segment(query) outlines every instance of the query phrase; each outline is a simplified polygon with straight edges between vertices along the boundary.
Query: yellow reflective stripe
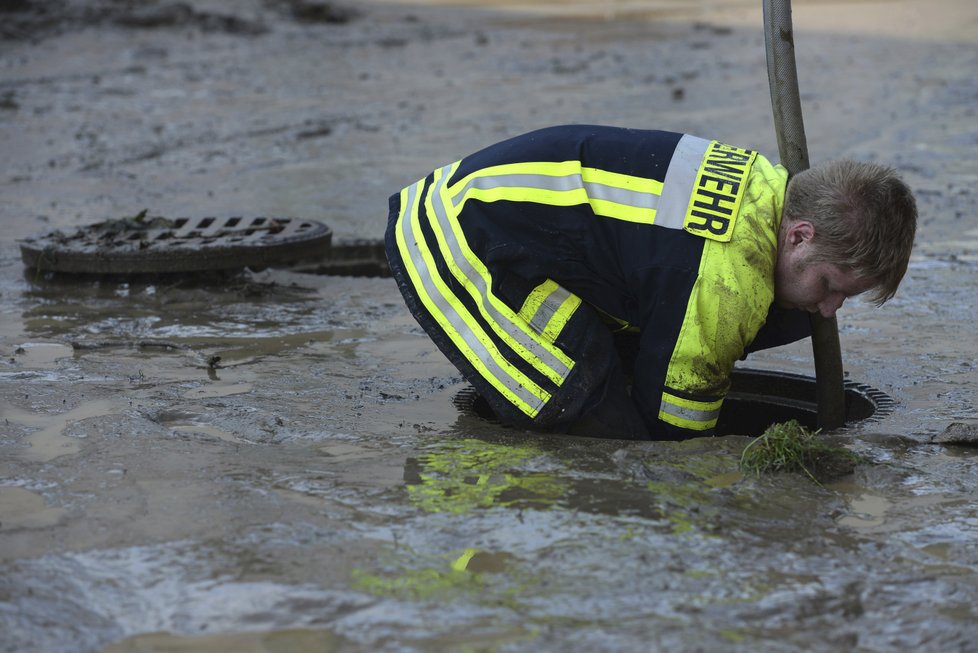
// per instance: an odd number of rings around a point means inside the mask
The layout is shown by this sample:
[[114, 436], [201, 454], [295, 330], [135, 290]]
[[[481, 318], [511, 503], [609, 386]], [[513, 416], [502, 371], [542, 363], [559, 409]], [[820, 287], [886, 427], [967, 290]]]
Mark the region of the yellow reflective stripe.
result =
[[[647, 224], [654, 224], [659, 197], [663, 189], [663, 184], [655, 180], [606, 171], [595, 168], [581, 167], [582, 178], [588, 191], [591, 206], [595, 214], [626, 221]], [[615, 189], [609, 193], [601, 193], [602, 189]]]
[[503, 357], [492, 340], [439, 276], [432, 256], [420, 227], [419, 209], [424, 180], [401, 191], [401, 210], [396, 231], [396, 241], [407, 272], [420, 300], [455, 346], [476, 370], [485, 379], [511, 403], [530, 417], [535, 417], [550, 398], [549, 394]]
[[500, 339], [523, 359], [559, 387], [574, 366], [574, 361], [558, 348], [535, 332], [507, 305], [492, 293], [492, 280], [488, 269], [469, 247], [444, 183], [452, 174], [458, 163], [436, 171], [434, 188], [427, 199], [426, 207], [433, 218], [430, 222], [441, 252], [453, 275], [463, 286], [476, 302], [482, 316]]
[[542, 284], [533, 289], [524, 302], [518, 314], [539, 333], [550, 342], [554, 341], [559, 335], [581, 303], [580, 298], [561, 287], [555, 282], [549, 279]]
[[473, 199], [488, 203], [499, 201], [529, 202], [551, 206], [569, 207], [588, 203], [588, 196], [583, 188], [567, 190], [554, 190], [531, 187], [504, 186], [489, 188], [479, 188], [475, 187], [467, 189], [458, 204], [459, 208], [466, 201]]
[[[476, 286], [472, 279], [459, 268], [457, 251], [453, 251], [445, 237], [440, 218], [446, 218], [441, 193], [445, 180], [451, 177], [451, 172], [458, 163], [435, 171], [432, 187], [425, 199], [425, 207], [429, 218], [428, 223], [435, 235], [439, 250], [456, 279], [463, 285], [476, 302], [480, 312], [494, 332], [510, 347], [558, 386], [562, 383], [564, 376], [551, 368], [541, 358], [545, 352], [530, 353], [522, 343], [514, 339], [500, 324], [498, 313], [494, 316], [487, 311], [485, 299], [493, 300], [511, 313], [508, 308], [492, 296], [488, 272], [484, 268], [481, 276], [482, 288]], [[445, 289], [449, 294], [455, 312], [462, 314], [469, 329], [488, 344], [487, 349], [493, 357], [519, 385], [546, 403], [550, 395], [505, 358], [497, 348], [495, 343], [446, 285]], [[462, 259], [470, 263], [474, 260], [480, 263], [456, 230], [458, 224], [451, 224], [454, 239], [451, 244], [462, 248]], [[435, 270], [434, 260], [425, 242], [424, 248], [428, 255], [428, 269]], [[444, 285], [444, 281], [435, 273], [438, 282]], [[513, 326], [513, 321], [507, 320], [507, 326]], [[569, 365], [562, 370], [569, 374]]]
[[[534, 316], [536, 316], [543, 302], [552, 294], [555, 289], [559, 287], [557, 283], [548, 278], [544, 283], [534, 288], [528, 295], [518, 313], [523, 319], [532, 324]], [[542, 327], [537, 329], [541, 333], [543, 329]]]
[[455, 182], [448, 187], [447, 191], [454, 199], [456, 206], [460, 206], [465, 199], [464, 194], [470, 189], [476, 188], [475, 181], [482, 178], [504, 178], [516, 175], [524, 175], [562, 177], [580, 174], [581, 165], [579, 161], [570, 160], [561, 162], [540, 162], [501, 164], [480, 169]]
[[571, 206], [587, 203], [587, 195], [580, 181], [573, 178], [580, 174], [580, 163], [576, 161], [547, 162], [504, 164], [477, 170], [448, 187], [447, 192], [451, 197], [456, 211], [460, 211], [465, 202], [471, 199], [487, 202], [504, 201], [525, 201], [557, 206]]
[[715, 427], [719, 416], [723, 400], [700, 401], [684, 398], [665, 392], [662, 396], [662, 401], [660, 405], [659, 419], [665, 422], [681, 428], [692, 430], [707, 430]]
[[656, 195], [662, 195], [663, 183], [653, 179], [622, 174], [591, 167], [580, 167], [581, 173], [585, 182], [594, 183], [640, 193], [652, 193]]
[[589, 204], [595, 214], [621, 220], [650, 224], [655, 221], [656, 209], [663, 186], [656, 180], [581, 166], [579, 161], [535, 162], [499, 165], [476, 171], [455, 183], [447, 190], [457, 211], [467, 200], [474, 199], [485, 202], [505, 201], [530, 202], [552, 206], [572, 206]]
[[633, 207], [603, 200], [591, 199], [589, 202], [594, 213], [598, 215], [624, 221], [645, 224], [652, 224], [656, 215], [654, 210]]
[[543, 331], [542, 335], [551, 342], [555, 340], [559, 335], [581, 303], [580, 298], [573, 294], [569, 294], [561, 303], [551, 318], [547, 323]]

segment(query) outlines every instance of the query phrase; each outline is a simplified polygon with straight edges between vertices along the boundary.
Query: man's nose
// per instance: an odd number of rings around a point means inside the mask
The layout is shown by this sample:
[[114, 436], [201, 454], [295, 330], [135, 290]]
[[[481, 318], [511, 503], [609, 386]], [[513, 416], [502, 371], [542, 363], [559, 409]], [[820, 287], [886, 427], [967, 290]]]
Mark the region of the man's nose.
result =
[[834, 317], [836, 313], [843, 304], [846, 298], [843, 294], [839, 293], [839, 294], [830, 295], [818, 305], [819, 311], [823, 317], [828, 318]]

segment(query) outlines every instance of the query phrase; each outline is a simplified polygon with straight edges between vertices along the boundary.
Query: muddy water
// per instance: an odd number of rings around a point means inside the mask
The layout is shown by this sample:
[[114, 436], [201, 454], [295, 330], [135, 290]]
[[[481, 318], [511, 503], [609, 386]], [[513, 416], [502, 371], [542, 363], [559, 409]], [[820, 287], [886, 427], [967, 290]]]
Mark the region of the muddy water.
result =
[[[0, 651], [757, 651], [973, 651], [978, 593], [978, 457], [972, 449], [928, 443], [953, 421], [976, 423], [978, 236], [973, 216], [977, 47], [974, 7], [962, 1], [812, 4], [797, 1], [800, 78], [813, 160], [840, 155], [893, 162], [919, 192], [922, 217], [919, 243], [901, 294], [881, 310], [856, 302], [839, 317], [848, 376], [886, 391], [898, 402], [893, 413], [830, 436], [869, 459], [850, 475], [817, 485], [801, 475], [744, 476], [737, 465], [746, 437], [645, 444], [548, 437], [498, 428], [453, 408], [460, 380], [407, 315], [391, 280], [316, 276], [275, 269], [218, 279], [90, 280], [40, 277], [20, 266], [17, 238], [149, 209], [167, 215], [277, 214], [325, 220], [340, 237], [377, 237], [382, 232], [387, 194], [466, 151], [542, 124], [582, 121], [688, 130], [774, 152], [761, 41], [748, 3], [716, 3], [573, 3], [575, 19], [554, 17], [552, 2], [492, 11], [368, 3], [348, 22], [314, 22], [313, 3], [216, 3], [147, 3], [135, 18], [110, 2], [89, 13], [66, 1], [57, 20], [37, 12], [1, 16], [0, 67], [0, 355]], [[751, 366], [811, 373], [809, 344], [802, 343], [747, 361]]]

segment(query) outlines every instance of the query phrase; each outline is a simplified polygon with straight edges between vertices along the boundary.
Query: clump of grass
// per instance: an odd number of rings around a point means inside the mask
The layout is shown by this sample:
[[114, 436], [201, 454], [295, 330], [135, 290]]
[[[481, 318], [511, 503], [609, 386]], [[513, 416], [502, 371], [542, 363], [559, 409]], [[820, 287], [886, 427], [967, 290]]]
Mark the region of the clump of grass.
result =
[[830, 446], [819, 438], [819, 430], [812, 431], [802, 425], [796, 419], [781, 423], [773, 424], [761, 435], [748, 444], [742, 453], [741, 466], [745, 471], [757, 474], [783, 471], [790, 472], [802, 472], [818, 484], [818, 477], [837, 476], [851, 472], [856, 464], [864, 461], [861, 457], [843, 448]]

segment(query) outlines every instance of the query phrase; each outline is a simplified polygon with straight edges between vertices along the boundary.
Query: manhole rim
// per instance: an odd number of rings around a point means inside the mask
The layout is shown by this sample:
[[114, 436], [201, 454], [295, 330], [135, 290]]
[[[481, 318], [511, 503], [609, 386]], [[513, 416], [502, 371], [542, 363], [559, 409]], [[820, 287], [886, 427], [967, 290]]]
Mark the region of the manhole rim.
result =
[[224, 218], [203, 216], [196, 218], [150, 218], [167, 222], [134, 223], [128, 230], [124, 221], [102, 221], [63, 232], [59, 229], [20, 240], [21, 258], [26, 268], [37, 271], [101, 275], [126, 274], [158, 274], [215, 271], [276, 265], [307, 259], [319, 258], [328, 254], [332, 241], [332, 229], [319, 221], [298, 218], [258, 216], [228, 216]]
[[[745, 379], [760, 377], [769, 381], [773, 378], [778, 381], [804, 386], [806, 393], [810, 393], [810, 399], [781, 397], [780, 406], [792, 405], [814, 416], [817, 410], [817, 401], [815, 393], [815, 377], [796, 373], [757, 368], [735, 368], [731, 376], [732, 387], [726, 396], [725, 406], [757, 397], [759, 393], [734, 389], [738, 383], [742, 384]], [[859, 424], [876, 422], [891, 414], [896, 405], [896, 401], [884, 392], [867, 384], [847, 379], [844, 383], [847, 407], [847, 419], [843, 428]], [[490, 423], [501, 424], [495, 416], [489, 417], [481, 413], [476, 404], [480, 402], [488, 408], [488, 404], [482, 399], [475, 387], [467, 385], [455, 393], [452, 400], [458, 410]], [[861, 401], [871, 405], [872, 409], [869, 415], [849, 417], [854, 404]], [[774, 404], [774, 400], [768, 400], [768, 405]]]

